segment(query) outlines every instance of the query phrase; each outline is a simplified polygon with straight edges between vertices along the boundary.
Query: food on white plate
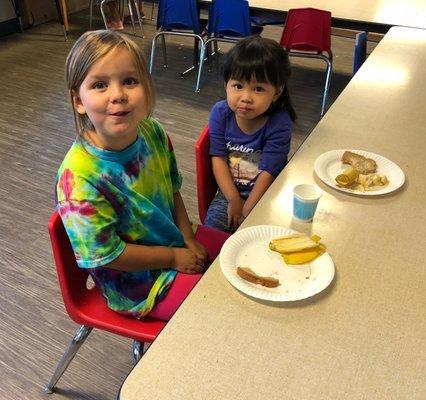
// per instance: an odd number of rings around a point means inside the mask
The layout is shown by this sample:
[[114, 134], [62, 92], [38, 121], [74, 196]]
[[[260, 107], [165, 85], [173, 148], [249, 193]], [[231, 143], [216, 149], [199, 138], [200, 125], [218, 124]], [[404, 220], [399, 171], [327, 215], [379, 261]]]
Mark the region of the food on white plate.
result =
[[270, 250], [275, 251], [281, 253], [287, 253], [299, 251], [315, 247], [319, 244], [318, 243], [305, 235], [297, 233], [298, 234], [294, 234], [275, 238], [270, 241], [269, 246]]
[[346, 164], [349, 164], [357, 170], [361, 174], [368, 174], [376, 172], [377, 168], [376, 162], [372, 159], [367, 158], [363, 156], [349, 151], [345, 151], [342, 156], [341, 161]]
[[345, 164], [350, 164], [351, 166], [338, 175], [337, 175], [335, 179], [337, 186], [347, 188], [364, 192], [378, 186], [385, 186], [389, 183], [388, 178], [384, 175], [377, 174], [377, 165], [375, 161], [358, 154], [346, 150], [341, 157], [341, 161]]
[[277, 287], [280, 283], [278, 279], [270, 277], [265, 276], [261, 276], [255, 273], [251, 268], [247, 267], [242, 267], [238, 266], [237, 269], [237, 274], [242, 278], [252, 283], [261, 285], [267, 287], [272, 288]]
[[351, 185], [356, 181], [359, 176], [360, 175], [358, 170], [351, 166], [344, 171], [335, 178], [336, 181], [338, 185], [343, 187], [347, 187]]
[[357, 189], [361, 191], [365, 191], [372, 187], [377, 186], [386, 186], [389, 182], [387, 177], [383, 175], [375, 174], [367, 174], [369, 175], [360, 174], [357, 180], [358, 184], [358, 185]]
[[284, 236], [272, 239], [269, 245], [270, 250], [280, 253], [285, 263], [291, 265], [299, 265], [309, 263], [325, 253], [326, 247], [324, 244], [320, 243], [321, 237], [314, 235], [310, 238], [303, 234], [294, 234], [292, 235]]

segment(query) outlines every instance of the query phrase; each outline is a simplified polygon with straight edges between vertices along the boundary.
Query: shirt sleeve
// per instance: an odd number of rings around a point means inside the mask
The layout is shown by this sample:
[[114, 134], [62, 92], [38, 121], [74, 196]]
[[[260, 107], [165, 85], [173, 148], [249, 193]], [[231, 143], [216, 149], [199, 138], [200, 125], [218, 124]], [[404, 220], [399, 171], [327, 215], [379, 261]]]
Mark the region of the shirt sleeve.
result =
[[226, 145], [225, 135], [226, 125], [226, 117], [223, 108], [224, 105], [222, 101], [214, 105], [211, 111], [209, 121], [209, 125], [210, 147], [209, 154], [212, 156], [228, 156], [228, 151]]
[[70, 171], [66, 171], [67, 179], [64, 179], [65, 172], [59, 180], [57, 189], [60, 194], [61, 199], [57, 204], [57, 208], [72, 246], [79, 267], [84, 268], [96, 268], [107, 264], [115, 259], [124, 251], [125, 243], [118, 235], [116, 231], [116, 222], [117, 218], [115, 210], [103, 195], [93, 188], [87, 198], [83, 200], [75, 188], [82, 187], [87, 191], [88, 184], [83, 179], [81, 183], [76, 182], [80, 179], [73, 177], [70, 179]]
[[290, 148], [292, 122], [289, 116], [286, 112], [280, 112], [279, 115], [271, 117], [271, 122], [268, 124], [265, 135], [265, 140], [259, 165], [259, 169], [267, 172], [274, 176], [278, 175], [287, 163], [287, 159]]

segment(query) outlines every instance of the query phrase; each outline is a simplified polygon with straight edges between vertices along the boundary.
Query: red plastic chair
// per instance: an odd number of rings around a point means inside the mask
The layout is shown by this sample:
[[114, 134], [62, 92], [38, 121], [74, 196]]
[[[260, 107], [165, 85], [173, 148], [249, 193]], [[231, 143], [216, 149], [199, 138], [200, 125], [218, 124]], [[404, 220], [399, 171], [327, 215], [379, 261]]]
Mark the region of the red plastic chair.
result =
[[[87, 288], [88, 271], [78, 267], [70, 242], [58, 212], [54, 212], [49, 221], [48, 226], [57, 273], [62, 295], [66, 310], [71, 319], [81, 326], [77, 331], [64, 355], [59, 362], [50, 381], [43, 390], [51, 394], [56, 384], [92, 330], [96, 328], [130, 338], [134, 340], [133, 349], [133, 355], [135, 362], [141, 357], [143, 350], [141, 343], [152, 343], [167, 323], [147, 316], [140, 320], [117, 313], [108, 308], [104, 297], [97, 287]], [[220, 231], [203, 226], [199, 226], [195, 236], [205, 247], [212, 261], [218, 254], [222, 245], [229, 235]]]
[[299, 9], [290, 9], [287, 16], [280, 43], [289, 53], [290, 56], [314, 58], [318, 58], [323, 60], [327, 63], [326, 76], [326, 80], [323, 95], [321, 110], [321, 116], [324, 115], [330, 85], [332, 70], [331, 31], [331, 12], [312, 8], [301, 8]]
[[196, 172], [198, 206], [199, 216], [201, 223], [204, 223], [208, 208], [215, 195], [218, 187], [212, 169], [211, 159], [209, 153], [210, 142], [209, 137], [209, 128], [206, 124], [195, 144]]

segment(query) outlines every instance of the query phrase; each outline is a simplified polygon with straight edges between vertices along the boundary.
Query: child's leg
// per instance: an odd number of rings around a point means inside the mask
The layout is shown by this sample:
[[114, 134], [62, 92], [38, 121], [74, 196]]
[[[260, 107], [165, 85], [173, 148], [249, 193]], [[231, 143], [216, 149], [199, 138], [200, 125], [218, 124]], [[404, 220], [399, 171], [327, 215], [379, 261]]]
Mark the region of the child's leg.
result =
[[220, 190], [218, 190], [208, 209], [206, 217], [204, 223], [204, 225], [212, 227], [220, 230], [226, 232], [230, 232], [228, 224], [228, 203], [226, 199]]
[[122, 24], [120, 13], [119, 13], [117, 1], [113, 1], [106, 3], [109, 9], [110, 18], [108, 22], [108, 28], [114, 30], [119, 30], [123, 29], [123, 22]]
[[[178, 308], [198, 282], [202, 275], [198, 274], [192, 275], [188, 274], [178, 273], [165, 298], [158, 303], [149, 314], [150, 316], [167, 321], [171, 318]], [[195, 234], [195, 239], [205, 246], [210, 260], [213, 261], [218, 255], [223, 244], [229, 236], [229, 235], [223, 232], [200, 225]]]
[[201, 274], [188, 274], [178, 273], [169, 290], [165, 298], [155, 305], [155, 306], [149, 314], [150, 316], [166, 321], [170, 319], [185, 299], [202, 276]]

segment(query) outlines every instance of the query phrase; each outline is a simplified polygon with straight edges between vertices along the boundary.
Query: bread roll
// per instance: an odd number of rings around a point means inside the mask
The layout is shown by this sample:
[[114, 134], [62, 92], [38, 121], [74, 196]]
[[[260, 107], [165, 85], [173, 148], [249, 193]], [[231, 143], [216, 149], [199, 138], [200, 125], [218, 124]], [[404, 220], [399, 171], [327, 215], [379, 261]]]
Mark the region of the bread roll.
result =
[[376, 162], [374, 160], [370, 159], [358, 154], [349, 151], [345, 151], [342, 156], [341, 161], [344, 163], [349, 164], [357, 170], [361, 174], [367, 174], [376, 172], [377, 166]]

